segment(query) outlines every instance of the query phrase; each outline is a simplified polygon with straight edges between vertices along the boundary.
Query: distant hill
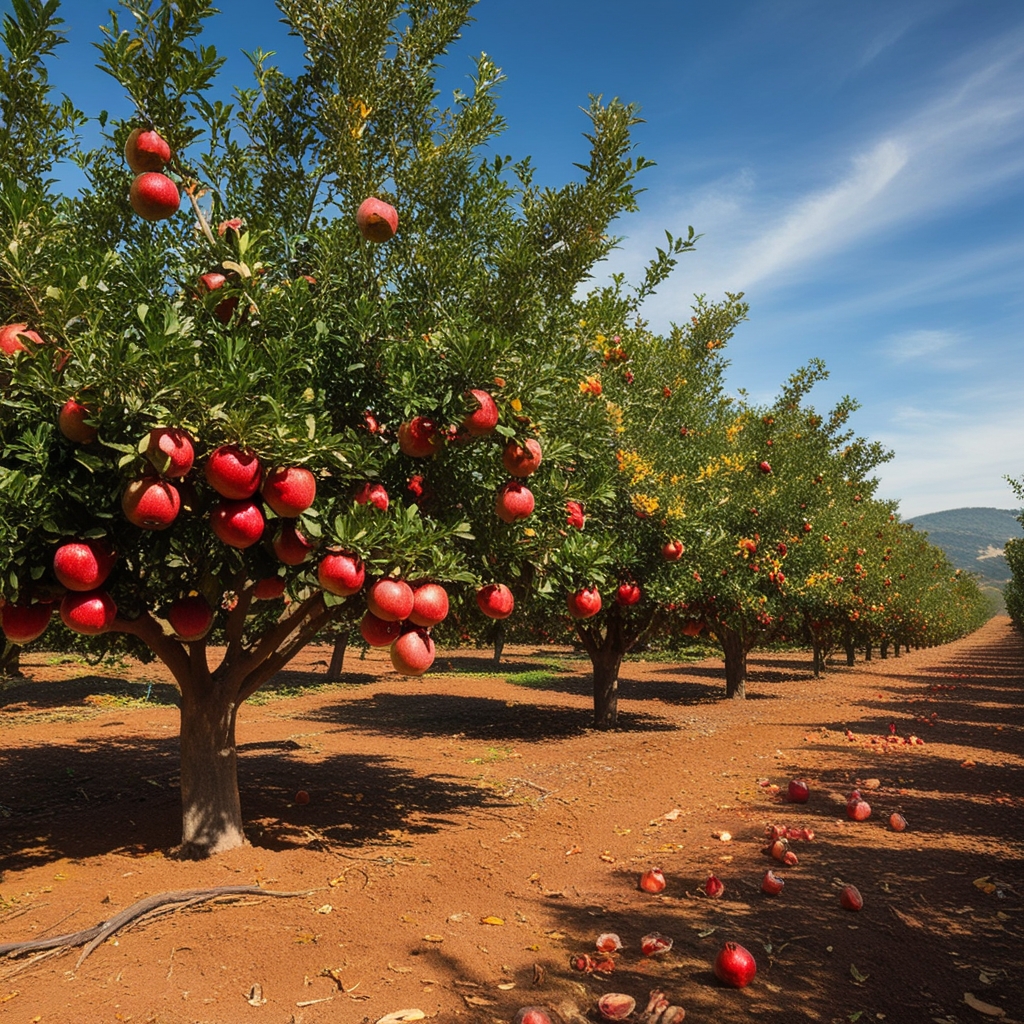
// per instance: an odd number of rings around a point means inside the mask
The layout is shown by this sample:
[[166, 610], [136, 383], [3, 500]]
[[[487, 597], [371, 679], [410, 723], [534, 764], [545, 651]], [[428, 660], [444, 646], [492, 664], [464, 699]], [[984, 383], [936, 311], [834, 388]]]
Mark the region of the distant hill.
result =
[[1010, 574], [1003, 552], [1007, 539], [1024, 537], [1024, 533], [1014, 511], [994, 508], [962, 508], [928, 514], [909, 519], [918, 530], [927, 532], [929, 541], [942, 548], [956, 567], [979, 573], [982, 583], [1000, 588], [1009, 580]]

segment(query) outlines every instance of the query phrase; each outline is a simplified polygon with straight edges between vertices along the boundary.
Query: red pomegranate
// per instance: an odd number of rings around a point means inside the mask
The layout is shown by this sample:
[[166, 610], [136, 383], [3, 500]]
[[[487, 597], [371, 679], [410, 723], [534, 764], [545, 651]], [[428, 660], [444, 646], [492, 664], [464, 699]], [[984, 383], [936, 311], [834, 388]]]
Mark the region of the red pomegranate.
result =
[[84, 592], [99, 588], [105, 582], [113, 568], [117, 556], [106, 539], [65, 542], [55, 552], [53, 562], [54, 573], [61, 584], [71, 591]]
[[389, 204], [375, 197], [367, 197], [359, 206], [356, 213], [356, 221], [358, 229], [363, 238], [371, 242], [380, 243], [388, 241], [396, 234], [398, 227], [398, 214], [395, 208]]
[[271, 600], [276, 599], [282, 596], [286, 588], [286, 579], [276, 576], [271, 576], [262, 578], [256, 582], [253, 588], [253, 600]]
[[391, 661], [396, 671], [403, 675], [420, 676], [429, 669], [435, 658], [435, 647], [434, 642], [426, 630], [418, 627], [402, 634], [391, 646]]
[[507, 483], [499, 490], [496, 497], [495, 510], [498, 517], [505, 523], [512, 523], [529, 517], [534, 510], [535, 502], [532, 492], [523, 484], [515, 480]]
[[322, 589], [338, 596], [346, 597], [355, 594], [362, 588], [365, 578], [365, 570], [363, 564], [357, 555], [347, 552], [330, 552], [322, 559], [318, 568], [318, 580]]
[[503, 584], [493, 583], [481, 587], [476, 594], [476, 600], [479, 608], [487, 617], [495, 619], [504, 619], [510, 616], [514, 608], [514, 596], [508, 587]]
[[684, 554], [685, 548], [682, 542], [678, 540], [670, 540], [663, 545], [661, 550], [662, 556], [665, 561], [674, 562], [680, 560]]
[[411, 587], [402, 580], [384, 578], [376, 581], [370, 588], [367, 595], [367, 607], [376, 616], [387, 621], [400, 621], [408, 618], [414, 607], [414, 594]]
[[97, 635], [105, 632], [112, 626], [117, 614], [117, 607], [112, 598], [102, 589], [81, 593], [69, 592], [63, 599], [60, 606], [61, 619], [70, 630], [87, 635]]
[[286, 518], [293, 518], [298, 516], [313, 504], [316, 493], [316, 480], [312, 472], [302, 467], [277, 467], [269, 472], [264, 479], [261, 491], [262, 496], [267, 505], [279, 516]]
[[135, 173], [162, 171], [171, 158], [170, 145], [153, 129], [136, 128], [128, 135], [124, 148], [124, 157], [130, 169]]
[[179, 492], [173, 484], [155, 477], [144, 477], [128, 483], [122, 494], [122, 508], [127, 519], [140, 528], [154, 530], [163, 530], [170, 526], [180, 512], [181, 502]]
[[281, 562], [287, 565], [296, 566], [303, 563], [314, 549], [314, 545], [296, 527], [293, 522], [285, 521], [274, 537], [272, 544], [275, 554]]
[[96, 440], [98, 433], [98, 429], [86, 421], [95, 417], [94, 410], [73, 398], [69, 398], [62, 407], [58, 415], [58, 428], [65, 437], [77, 444], [89, 444]]
[[258, 457], [250, 449], [243, 449], [236, 445], [230, 444], [221, 446], [214, 450], [207, 459], [204, 472], [208, 483], [223, 497], [234, 500], [242, 500], [250, 498], [255, 494], [259, 486], [262, 473], [262, 468]]
[[721, 948], [714, 963], [714, 972], [717, 978], [726, 985], [737, 988], [743, 988], [752, 981], [756, 973], [756, 963], [752, 955], [742, 946], [737, 943], [728, 941]]
[[204, 637], [212, 625], [214, 618], [214, 612], [206, 598], [201, 595], [193, 595], [179, 598], [173, 602], [167, 610], [166, 617], [178, 638], [188, 642], [197, 641]]
[[469, 434], [475, 437], [487, 436], [493, 432], [499, 420], [499, 410], [492, 396], [487, 391], [475, 389], [465, 392], [465, 398], [477, 406], [474, 410], [467, 414], [463, 420], [463, 426]]
[[631, 606], [636, 604], [640, 601], [642, 594], [640, 587], [634, 583], [626, 582], [619, 585], [616, 591], [615, 600], [618, 605], [625, 607]]
[[175, 478], [186, 476], [191, 470], [194, 459], [194, 448], [190, 437], [187, 432], [179, 428], [170, 428], [162, 427], [151, 430], [144, 453], [146, 457], [161, 476]]
[[534, 439], [528, 439], [523, 446], [514, 441], [510, 441], [504, 450], [502, 458], [503, 465], [511, 476], [523, 478], [532, 475], [538, 468], [542, 460], [542, 451], [539, 442]]
[[224, 544], [239, 549], [246, 549], [261, 540], [265, 526], [264, 516], [259, 506], [251, 500], [234, 500], [222, 499], [214, 508], [210, 516], [210, 526], [214, 533]]
[[446, 590], [437, 583], [426, 583], [414, 588], [414, 602], [412, 610], [408, 617], [411, 622], [420, 627], [429, 628], [439, 623], [447, 616], [449, 608], [449, 599]]
[[5, 605], [0, 610], [0, 625], [6, 638], [10, 643], [22, 645], [30, 643], [44, 633], [50, 622], [52, 615], [52, 604], [48, 602]]
[[600, 593], [596, 587], [588, 587], [567, 596], [567, 605], [570, 616], [575, 619], [585, 619], [593, 616], [600, 612], [602, 604]]
[[134, 211], [145, 220], [154, 221], [170, 218], [178, 210], [180, 203], [180, 193], [174, 182], [164, 174], [156, 172], [146, 172], [138, 175], [132, 183], [130, 190], [130, 203]]
[[43, 345], [43, 340], [37, 332], [28, 330], [27, 323], [13, 323], [0, 328], [0, 349], [6, 356], [12, 356], [19, 351], [29, 351], [24, 341], [28, 340], [37, 345]]
[[360, 621], [359, 632], [368, 645], [375, 647], [381, 647], [390, 646], [402, 633], [402, 623], [398, 621], [389, 621], [379, 618], [371, 612], [366, 611]]
[[365, 482], [358, 488], [353, 499], [359, 504], [371, 504], [381, 511], [386, 511], [389, 506], [389, 496], [383, 485], [378, 483]]
[[416, 416], [412, 420], [402, 423], [398, 430], [398, 438], [400, 450], [408, 456], [422, 458], [433, 456], [439, 451], [443, 443], [443, 436], [434, 420], [424, 416]]

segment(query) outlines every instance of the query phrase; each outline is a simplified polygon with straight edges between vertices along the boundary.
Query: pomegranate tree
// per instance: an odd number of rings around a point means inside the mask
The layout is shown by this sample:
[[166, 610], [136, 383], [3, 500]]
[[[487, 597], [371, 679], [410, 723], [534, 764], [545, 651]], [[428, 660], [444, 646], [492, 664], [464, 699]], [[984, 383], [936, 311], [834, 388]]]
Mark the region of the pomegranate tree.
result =
[[[361, 37], [382, 15], [373, 0], [330, 5], [294, 0], [287, 29], [302, 37], [306, 66], [261, 80], [264, 101], [210, 130], [208, 87], [220, 60], [204, 38], [205, 5], [177, 5], [173, 17], [128, 22], [101, 37], [99, 62], [140, 106], [104, 123], [101, 149], [86, 152], [64, 116], [45, 100], [44, 54], [4, 81], [4, 108], [39, 123], [21, 125], [35, 141], [30, 160], [13, 151], [5, 167], [4, 203], [33, 211], [33, 228], [9, 219], [0, 224], [0, 253], [33, 253], [14, 277], [0, 266], [6, 320], [0, 330], [6, 401], [0, 409], [0, 545], [4, 630], [8, 640], [156, 657], [166, 664], [181, 694], [182, 855], [205, 856], [244, 842], [235, 745], [236, 718], [248, 699], [317, 636], [388, 644], [396, 671], [415, 675], [427, 669], [447, 626], [448, 602], [472, 628], [514, 615], [515, 601], [541, 587], [549, 542], [563, 526], [585, 535], [593, 521], [588, 497], [567, 487], [575, 458], [564, 394], [594, 356], [579, 332], [578, 288], [614, 244], [607, 226], [637, 200], [629, 135], [636, 111], [620, 102], [592, 104], [587, 180], [566, 187], [568, 223], [588, 225], [560, 241], [558, 259], [505, 260], [509, 252], [540, 255], [559, 190], [523, 202], [480, 158], [501, 121], [490, 114], [497, 68], [481, 56], [470, 96], [446, 111], [425, 79], [458, 34], [465, 5], [440, 0], [437, 32], [413, 32], [422, 12], [401, 0], [368, 45], [335, 50], [328, 40]], [[402, 102], [335, 103], [355, 83], [387, 79]], [[83, 168], [83, 191], [63, 197], [46, 178], [52, 165], [71, 157]], [[47, 6], [37, 36], [41, 47], [59, 22]], [[421, 142], [438, 131], [451, 141], [428, 152]], [[276, 159], [285, 153], [300, 171], [282, 176]]]

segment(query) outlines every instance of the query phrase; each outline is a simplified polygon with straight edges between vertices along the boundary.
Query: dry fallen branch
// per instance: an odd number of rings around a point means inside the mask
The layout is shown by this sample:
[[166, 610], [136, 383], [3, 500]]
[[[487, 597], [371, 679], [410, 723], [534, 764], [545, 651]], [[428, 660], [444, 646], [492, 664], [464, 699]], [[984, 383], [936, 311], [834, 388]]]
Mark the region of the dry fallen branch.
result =
[[76, 970], [97, 946], [123, 928], [141, 919], [155, 916], [218, 898], [251, 895], [285, 897], [308, 895], [310, 891], [292, 892], [266, 890], [254, 885], [240, 886], [224, 886], [205, 889], [172, 891], [153, 895], [138, 901], [107, 920], [82, 931], [48, 938], [0, 945], [0, 956], [14, 956], [24, 953], [46, 950], [71, 948], [86, 945], [75, 966]]

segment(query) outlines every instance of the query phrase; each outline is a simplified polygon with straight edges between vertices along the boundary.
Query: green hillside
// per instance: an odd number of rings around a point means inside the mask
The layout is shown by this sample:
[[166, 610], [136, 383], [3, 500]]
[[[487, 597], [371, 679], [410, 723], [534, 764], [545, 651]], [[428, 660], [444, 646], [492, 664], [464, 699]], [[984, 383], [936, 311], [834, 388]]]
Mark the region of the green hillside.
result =
[[930, 541], [943, 549], [955, 566], [980, 574], [982, 583], [1001, 588], [1011, 577], [1003, 552], [1006, 541], [1011, 538], [1021, 538], [1024, 533], [1014, 511], [994, 508], [962, 508], [922, 515], [909, 520], [917, 530], [926, 531]]

